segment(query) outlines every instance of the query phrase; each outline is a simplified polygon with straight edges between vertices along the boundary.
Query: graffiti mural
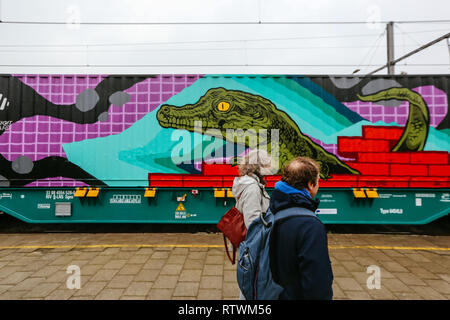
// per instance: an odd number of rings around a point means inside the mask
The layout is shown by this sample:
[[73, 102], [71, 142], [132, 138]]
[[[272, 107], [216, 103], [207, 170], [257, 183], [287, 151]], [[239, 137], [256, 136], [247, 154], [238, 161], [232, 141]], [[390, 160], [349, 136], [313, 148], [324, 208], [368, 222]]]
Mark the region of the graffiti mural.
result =
[[[315, 76], [167, 75], [111, 76], [103, 75], [88, 76], [72, 75], [2, 75], [0, 79], [0, 187], [77, 186], [148, 186], [148, 174], [156, 173], [175, 174], [201, 174], [206, 154], [215, 155], [217, 162], [224, 161], [224, 151], [241, 144], [246, 148], [250, 147], [246, 140], [240, 143], [227, 137], [227, 130], [267, 131], [267, 135], [257, 135], [257, 144], [266, 144], [270, 152], [273, 130], [277, 129], [280, 167], [293, 157], [301, 155], [315, 158], [322, 167], [321, 177], [330, 186], [347, 186], [346, 182], [358, 179], [381, 186], [387, 182], [393, 187], [447, 187], [450, 174], [449, 156], [450, 146], [448, 108], [450, 84], [446, 76], [349, 77]], [[190, 141], [183, 150], [186, 161], [178, 163], [173, 162], [174, 150], [178, 150], [183, 137]], [[197, 131], [195, 123], [202, 123]]]

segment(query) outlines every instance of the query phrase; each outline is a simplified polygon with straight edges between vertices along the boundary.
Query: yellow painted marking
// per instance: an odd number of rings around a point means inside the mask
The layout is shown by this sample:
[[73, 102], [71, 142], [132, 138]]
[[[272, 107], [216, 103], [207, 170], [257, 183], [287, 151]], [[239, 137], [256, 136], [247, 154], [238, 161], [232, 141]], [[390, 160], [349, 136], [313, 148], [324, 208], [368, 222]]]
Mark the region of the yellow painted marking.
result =
[[[65, 248], [70, 249], [99, 248], [177, 248], [224, 248], [223, 244], [218, 245], [208, 244], [202, 245], [204, 244], [98, 244], [96, 245], [34, 245], [12, 246], [0, 246], [0, 250], [11, 249], [63, 249]], [[413, 247], [391, 246], [338, 246], [329, 246], [329, 249], [333, 250], [338, 249], [363, 249], [386, 250], [411, 250], [440, 251], [450, 251], [450, 248], [444, 247]]]

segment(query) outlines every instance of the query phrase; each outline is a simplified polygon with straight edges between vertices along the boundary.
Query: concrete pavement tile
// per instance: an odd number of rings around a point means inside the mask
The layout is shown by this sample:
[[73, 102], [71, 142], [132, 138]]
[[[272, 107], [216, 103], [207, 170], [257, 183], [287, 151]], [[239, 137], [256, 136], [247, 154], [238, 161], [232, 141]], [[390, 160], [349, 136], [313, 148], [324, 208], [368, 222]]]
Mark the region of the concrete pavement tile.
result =
[[150, 256], [148, 255], [143, 255], [141, 254], [139, 255], [136, 254], [129, 259], [128, 258], [127, 264], [145, 264], [150, 258]]
[[[120, 252], [120, 248], [106, 248], [106, 249], [99, 253], [97, 252], [89, 252], [89, 254], [98, 255], [111, 255], [115, 256], [116, 254]], [[86, 254], [88, 254], [87, 252]]]
[[118, 271], [117, 269], [100, 269], [93, 277], [92, 275], [91, 281], [110, 281], [115, 275]]
[[344, 293], [336, 282], [333, 282], [332, 286], [333, 292], [333, 299], [339, 300], [340, 299], [346, 299], [347, 297], [345, 293]]
[[127, 260], [110, 260], [110, 261], [106, 263], [103, 267], [103, 269], [120, 269], [126, 264]]
[[17, 300], [22, 299], [23, 296], [29, 292], [25, 290], [19, 291], [13, 291], [9, 290], [1, 294], [0, 295], [0, 300]]
[[418, 277], [412, 273], [393, 273], [393, 275], [407, 285], [425, 285], [427, 284]]
[[224, 259], [223, 255], [209, 255], [209, 251], [205, 261], [206, 264], [217, 264], [222, 265], [224, 263]]
[[135, 276], [134, 281], [148, 281], [152, 282], [155, 281], [159, 274], [159, 270], [155, 269], [143, 269]]
[[330, 252], [330, 255], [335, 258], [339, 261], [341, 262], [344, 261], [353, 261], [354, 259], [354, 257], [350, 254], [346, 252], [342, 251], [344, 249], [340, 249], [338, 250], [334, 250]]
[[411, 260], [417, 262], [431, 262], [431, 260], [425, 257], [426, 256], [418, 252], [413, 252], [415, 253], [405, 253], [405, 256], [409, 258]]
[[[206, 252], [210, 249], [206, 247], [190, 247], [189, 250], [189, 252]], [[205, 243], [206, 243], [210, 241], [207, 237], [207, 239], [205, 239]]]
[[143, 269], [155, 269], [159, 270], [165, 265], [166, 261], [165, 259], [162, 260], [158, 259], [154, 259], [152, 258], [148, 260], [147, 263], [144, 264]]
[[333, 264], [332, 268], [333, 274], [336, 278], [336, 276], [342, 277], [346, 277], [350, 275], [350, 272], [344, 267], [340, 265], [334, 266]]
[[[224, 252], [224, 248], [208, 248], [208, 250], [206, 251], [208, 251], [207, 255], [210, 256], [214, 255], [223, 256]], [[223, 239], [221, 243], [222, 245], [223, 243]]]
[[396, 277], [390, 272], [380, 266], [381, 276], [382, 279], [392, 279]]
[[335, 277], [334, 280], [344, 292], [349, 291], [363, 291], [363, 289], [359, 283], [354, 279], [349, 277]]
[[401, 281], [399, 279], [395, 278], [396, 279], [382, 279], [381, 285], [386, 287], [392, 292], [410, 292], [412, 291], [410, 287], [406, 285]]
[[171, 300], [196, 300], [196, 298], [194, 297], [190, 297], [176, 296], [172, 296]]
[[432, 273], [436, 274], [437, 273], [441, 273], [445, 274], [448, 273], [448, 266], [446, 267], [436, 263], [432, 262], [417, 262], [417, 266], [420, 267], [424, 268]]
[[363, 291], [345, 291], [346, 296], [351, 300], [372, 300], [372, 298], [367, 292]]
[[151, 258], [152, 260], [155, 259], [165, 259], [169, 258], [170, 254], [170, 252], [168, 251], [156, 251], [152, 254]]
[[236, 264], [234, 265], [232, 265], [228, 258], [229, 257], [224, 257], [224, 262], [223, 267], [224, 271], [232, 271], [230, 270], [236, 271]]
[[155, 281], [153, 287], [153, 288], [157, 289], [161, 288], [162, 289], [171, 289], [175, 288], [178, 280], [178, 276], [172, 275], [159, 275]]
[[187, 256], [187, 259], [190, 260], [194, 259], [195, 260], [202, 260], [206, 259], [207, 253], [206, 251], [194, 251], [192, 252], [190, 251]]
[[119, 300], [119, 299], [122, 295], [124, 291], [124, 289], [117, 289], [105, 288], [107, 289], [103, 289], [95, 298], [95, 300]]
[[90, 265], [86, 265], [81, 268], [80, 267], [81, 276], [88, 275], [93, 275], [97, 273], [103, 266], [98, 264], [93, 265], [89, 264]]
[[417, 265], [417, 262], [412, 260], [408, 257], [404, 256], [406, 257], [398, 257], [394, 258], [395, 262], [399, 264], [403, 267], [407, 269], [408, 267], [412, 267]]
[[55, 283], [40, 283], [39, 285], [35, 286], [32, 290], [27, 292], [27, 294], [22, 297], [26, 299], [31, 298], [38, 298], [43, 299], [47, 296], [59, 286], [59, 284]]
[[104, 254], [105, 251], [100, 253], [96, 252], [87, 252], [77, 251], [79, 252], [76, 252], [80, 254], [76, 255], [77, 259], [83, 260], [87, 260], [90, 261], [96, 257], [96, 256]]
[[391, 249], [387, 250], [381, 250], [381, 252], [382, 252], [388, 256], [393, 258], [400, 257], [405, 257], [404, 254], [400, 251], [398, 250], [394, 250]]
[[367, 279], [373, 274], [369, 274], [365, 272], [350, 272], [351, 276], [361, 285], [364, 287], [366, 287]]
[[65, 266], [45, 266], [45, 267], [39, 270], [32, 274], [32, 277], [45, 277], [47, 278], [51, 276], [60, 271], [66, 272], [66, 268], [63, 267]]
[[237, 274], [235, 270], [226, 270], [228, 271], [224, 271], [224, 278], [223, 278], [225, 282], [236, 282], [237, 280]]
[[202, 260], [191, 260], [187, 259], [183, 267], [185, 269], [190, 269], [201, 270], [203, 269], [204, 261]]
[[222, 283], [223, 281], [222, 276], [202, 276], [200, 282], [200, 288], [205, 289], [221, 289], [222, 287]]
[[240, 293], [239, 286], [234, 282], [224, 282], [223, 285], [222, 290], [222, 294], [224, 299], [239, 299]]
[[382, 265], [385, 270], [392, 272], [408, 272], [408, 270], [398, 263], [394, 261], [383, 261]]
[[367, 291], [372, 298], [376, 300], [397, 300], [397, 298], [388, 288], [383, 286], [383, 280], [381, 283], [381, 287], [380, 289], [376, 289], [368, 290]]
[[175, 288], [173, 295], [175, 297], [196, 297], [198, 293], [199, 285], [199, 283], [191, 282], [178, 282], [178, 283]]
[[177, 255], [187, 255], [189, 252], [189, 248], [180, 247], [176, 247], [172, 250], [172, 254]]
[[134, 256], [135, 255], [135, 251], [127, 251], [128, 248], [121, 248], [120, 252], [114, 255], [114, 259], [121, 260], [127, 260]]
[[123, 266], [123, 267], [118, 273], [118, 274], [123, 275], [136, 275], [142, 270], [143, 266], [143, 264], [128, 264], [128, 263]]
[[449, 283], [450, 286], [450, 274], [437, 274], [437, 276], [438, 276], [442, 279]]
[[[75, 259], [71, 261], [70, 265], [76, 265], [80, 267], [81, 269], [84, 266], [89, 264], [90, 262], [90, 260], [84, 260], [78, 259], [78, 257], [75, 258]], [[69, 265], [65, 266], [63, 264], [62, 266], [66, 267]]]
[[35, 263], [37, 260], [38, 262], [38, 258], [34, 257], [25, 257], [22, 255], [17, 259], [10, 261], [9, 266], [15, 266], [19, 267], [20, 266], [24, 266]]
[[202, 275], [207, 276], [216, 276], [223, 275], [223, 267], [222, 265], [206, 264], [205, 264], [203, 268], [203, 270]]
[[45, 282], [45, 278], [41, 277], [31, 278], [30, 277], [25, 279], [13, 287], [8, 290], [11, 291], [20, 291], [27, 290], [27, 291], [31, 290], [35, 287], [42, 283], [44, 280]]
[[200, 282], [202, 271], [200, 270], [182, 270], [179, 278], [178, 281], [195, 282]]
[[85, 283], [81, 282], [81, 288], [79, 289], [71, 289], [74, 291], [73, 296], [74, 297], [81, 297], [88, 296], [92, 298], [92, 299], [102, 291], [106, 286], [108, 282], [104, 281], [92, 281]]
[[414, 292], [407, 293], [403, 292], [399, 292], [395, 293], [396, 297], [400, 300], [423, 300], [423, 298], [418, 294]]
[[176, 255], [173, 254], [169, 256], [166, 263], [169, 264], [178, 264], [183, 265], [186, 260], [187, 254], [185, 255], [176, 254]]
[[95, 297], [93, 296], [73, 296], [68, 299], [70, 300], [94, 300]]
[[221, 300], [222, 298], [222, 290], [214, 289], [199, 289], [197, 299], [202, 300]]
[[154, 300], [169, 300], [171, 299], [174, 288], [170, 289], [158, 288], [152, 288], [149, 293], [147, 297], [147, 299]]
[[435, 280], [428, 279], [424, 280], [429, 286], [438, 292], [442, 294], [450, 294], [450, 286], [448, 282], [444, 280]]
[[357, 272], [364, 271], [367, 269], [357, 263], [353, 261], [341, 261], [341, 265], [343, 265], [345, 269], [349, 271], [350, 272]]
[[146, 300], [146, 296], [145, 295], [143, 296], [132, 296], [122, 295], [120, 298], [120, 300]]
[[437, 292], [437, 291], [430, 287], [422, 286], [411, 286], [411, 289], [420, 295], [423, 299], [428, 300], [445, 300], [446, 298], [445, 296]]
[[0, 284], [0, 295], [6, 291], [7, 291], [14, 286], [12, 285], [4, 285]]
[[112, 256], [110, 255], [99, 255], [92, 259], [89, 264], [92, 265], [97, 265], [95, 264], [103, 265], [109, 262], [112, 258]]
[[125, 289], [124, 295], [135, 296], [143, 296], [147, 296], [149, 292], [153, 285], [153, 282], [145, 282], [142, 281], [138, 282], [131, 282], [129, 286]]
[[369, 256], [376, 260], [379, 263], [383, 262], [388, 262], [393, 260], [393, 258], [385, 254], [379, 250], [371, 250], [373, 251], [369, 252]]
[[161, 275], [178, 275], [180, 274], [183, 267], [183, 265], [181, 264], [167, 264], [163, 266], [160, 272]]
[[72, 256], [67, 255], [63, 255], [48, 263], [48, 265], [52, 266], [53, 265], [69, 265], [73, 263], [71, 263], [74, 259], [74, 257]]
[[15, 285], [22, 281], [26, 278], [30, 276], [34, 272], [16, 272], [9, 275], [10, 276], [1, 279], [0, 281], [0, 285]]
[[149, 248], [143, 247], [142, 248], [138, 248], [140, 249], [134, 254], [139, 255], [143, 255], [149, 257], [153, 254], [154, 251], [153, 248]]
[[57, 289], [45, 297], [45, 300], [67, 300], [71, 297], [73, 296], [74, 292], [73, 290], [65, 289]]
[[0, 269], [0, 279], [8, 277], [12, 274], [19, 271], [17, 267], [7, 266], [6, 266]]
[[134, 276], [124, 275], [117, 275], [108, 283], [107, 288], [127, 288], [133, 280], [134, 278]]
[[39, 260], [41, 261], [36, 261], [29, 265], [21, 267], [21, 271], [37, 271], [43, 268], [47, 265], [48, 265], [48, 261], [44, 260]]

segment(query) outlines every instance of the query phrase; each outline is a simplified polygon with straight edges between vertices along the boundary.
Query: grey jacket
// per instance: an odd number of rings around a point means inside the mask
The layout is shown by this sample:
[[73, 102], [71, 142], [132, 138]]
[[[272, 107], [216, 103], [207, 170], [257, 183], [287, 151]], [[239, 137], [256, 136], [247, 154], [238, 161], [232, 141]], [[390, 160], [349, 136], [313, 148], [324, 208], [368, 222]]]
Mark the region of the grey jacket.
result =
[[270, 198], [265, 189], [263, 184], [262, 184], [257, 176], [253, 175], [245, 175], [247, 176], [236, 177], [233, 184], [232, 191], [233, 194], [236, 199], [236, 208], [243, 214], [245, 226], [248, 228], [253, 220], [259, 217], [262, 212], [266, 212], [269, 206], [269, 202]]

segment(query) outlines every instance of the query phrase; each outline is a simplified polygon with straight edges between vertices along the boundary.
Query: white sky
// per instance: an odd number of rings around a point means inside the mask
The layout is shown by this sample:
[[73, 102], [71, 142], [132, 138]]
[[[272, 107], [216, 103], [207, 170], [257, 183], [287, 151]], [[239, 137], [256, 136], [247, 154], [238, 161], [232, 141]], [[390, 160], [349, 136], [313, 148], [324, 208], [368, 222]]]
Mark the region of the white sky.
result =
[[[283, 0], [173, 0], [157, 1], [91, 0], [70, 1], [64, 0], [0, 0], [0, 17], [3, 22], [22, 21], [57, 22], [61, 24], [22, 24], [0, 23], [0, 73], [85, 73], [89, 74], [172, 73], [210, 73], [321, 74], [350, 74], [357, 68], [361, 69], [360, 74], [367, 73], [386, 63], [386, 35], [379, 36], [385, 31], [385, 21], [435, 20], [450, 20], [450, 1], [446, 0], [358, 0], [312, 0], [307, 1]], [[450, 23], [395, 24], [395, 58], [449, 32]], [[403, 61], [396, 66], [397, 75], [403, 71], [411, 74], [450, 73], [450, 51], [445, 40]], [[170, 25], [76, 25], [76, 21], [87, 22], [161, 22], [178, 23]], [[368, 24], [327, 24], [323, 25], [287, 24], [264, 24], [270, 22], [293, 22], [330, 21], [362, 21]], [[177, 24], [184, 22], [259, 22], [263, 24]], [[414, 66], [414, 64], [442, 64], [439, 66]], [[385, 69], [377, 74], [387, 74]]]

